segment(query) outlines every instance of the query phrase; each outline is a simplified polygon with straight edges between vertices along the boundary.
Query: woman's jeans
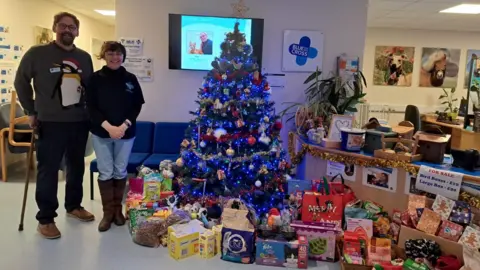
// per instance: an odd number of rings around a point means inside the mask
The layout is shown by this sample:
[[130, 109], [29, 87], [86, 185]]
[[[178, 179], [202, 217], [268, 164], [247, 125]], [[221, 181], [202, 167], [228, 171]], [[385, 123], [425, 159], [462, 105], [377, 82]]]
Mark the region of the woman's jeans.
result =
[[98, 180], [102, 181], [114, 179], [125, 179], [127, 176], [127, 166], [135, 138], [127, 139], [120, 139], [118, 140], [110, 138], [102, 138], [92, 134], [93, 147], [95, 152], [99, 174]]

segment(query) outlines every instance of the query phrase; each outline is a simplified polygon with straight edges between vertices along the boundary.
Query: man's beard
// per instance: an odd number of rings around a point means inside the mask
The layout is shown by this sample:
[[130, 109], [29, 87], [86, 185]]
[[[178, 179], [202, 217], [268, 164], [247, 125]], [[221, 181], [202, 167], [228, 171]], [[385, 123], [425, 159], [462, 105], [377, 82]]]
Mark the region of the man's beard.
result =
[[61, 35], [61, 43], [66, 46], [70, 46], [72, 45], [74, 40], [74, 36], [70, 33], [66, 32]]

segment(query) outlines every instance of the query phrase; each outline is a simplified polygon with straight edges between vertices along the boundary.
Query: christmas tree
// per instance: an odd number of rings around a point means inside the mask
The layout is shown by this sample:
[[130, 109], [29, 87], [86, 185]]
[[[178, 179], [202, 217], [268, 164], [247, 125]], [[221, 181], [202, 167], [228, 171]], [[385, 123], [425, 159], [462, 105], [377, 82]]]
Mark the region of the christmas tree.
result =
[[230, 196], [239, 197], [256, 209], [258, 215], [266, 213], [270, 208], [279, 206], [284, 198], [284, 189], [286, 174], [290, 167], [285, 158], [285, 153], [282, 149], [279, 133], [282, 125], [274, 110], [274, 102], [269, 100], [271, 90], [266, 78], [260, 74], [259, 66], [252, 54], [252, 46], [246, 43], [245, 35], [239, 31], [239, 24], [237, 21], [233, 32], [227, 33], [224, 41], [221, 45], [222, 54], [212, 62], [212, 69], [205, 78], [202, 86], [198, 92], [198, 109], [190, 114], [195, 116], [186, 132], [186, 136], [181, 145], [181, 157], [176, 161], [175, 172], [179, 185], [179, 195], [189, 202], [200, 199], [216, 198], [220, 196]]

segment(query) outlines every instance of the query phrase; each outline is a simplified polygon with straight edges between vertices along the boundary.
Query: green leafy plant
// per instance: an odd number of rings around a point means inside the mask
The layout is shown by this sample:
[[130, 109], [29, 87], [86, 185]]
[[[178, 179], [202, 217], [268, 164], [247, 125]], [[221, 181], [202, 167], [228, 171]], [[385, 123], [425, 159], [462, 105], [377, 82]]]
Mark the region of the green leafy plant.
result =
[[444, 112], [454, 113], [458, 113], [458, 109], [459, 110], [457, 106], [454, 106], [454, 103], [459, 100], [456, 98], [454, 98], [454, 93], [455, 95], [456, 88], [451, 88], [450, 91], [445, 90], [447, 89], [442, 88], [442, 89], [444, 93], [443, 94], [439, 96], [439, 100], [443, 100], [441, 104], [443, 105], [447, 105], [447, 106], [444, 110]]
[[346, 80], [339, 76], [334, 76], [324, 79], [321, 78], [322, 73], [317, 66], [317, 70], [308, 76], [303, 84], [307, 85], [305, 92], [306, 100], [304, 103], [292, 102], [283, 103], [288, 104], [287, 108], [280, 112], [280, 116], [288, 116], [287, 122], [295, 118], [298, 108], [303, 107], [307, 109], [309, 113], [309, 118], [314, 118], [321, 117], [327, 127], [333, 114], [344, 114], [348, 112], [352, 113], [357, 112], [356, 105], [363, 102], [362, 100], [367, 93], [363, 93], [363, 88], [366, 87], [366, 81], [362, 72], [356, 72], [351, 80]]

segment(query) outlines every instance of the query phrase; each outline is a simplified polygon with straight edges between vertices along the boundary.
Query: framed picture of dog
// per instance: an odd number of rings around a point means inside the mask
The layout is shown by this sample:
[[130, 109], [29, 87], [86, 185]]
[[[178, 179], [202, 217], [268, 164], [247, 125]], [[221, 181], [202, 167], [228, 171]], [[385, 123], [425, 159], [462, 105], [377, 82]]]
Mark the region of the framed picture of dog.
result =
[[461, 49], [439, 48], [422, 48], [422, 54], [419, 84], [420, 87], [429, 87], [452, 88], [457, 86]]
[[390, 46], [376, 46], [375, 51], [373, 85], [397, 86], [411, 86], [415, 49], [414, 47]]

